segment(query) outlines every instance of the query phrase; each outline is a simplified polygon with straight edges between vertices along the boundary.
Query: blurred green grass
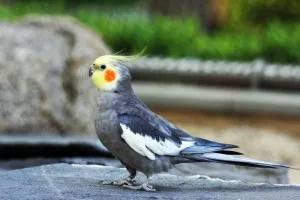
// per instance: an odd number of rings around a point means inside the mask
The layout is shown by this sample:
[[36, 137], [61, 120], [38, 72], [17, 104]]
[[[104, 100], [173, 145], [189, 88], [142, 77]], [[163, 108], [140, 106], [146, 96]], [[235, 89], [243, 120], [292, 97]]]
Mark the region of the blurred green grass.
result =
[[249, 61], [260, 58], [272, 63], [300, 63], [300, 22], [290, 23], [285, 23], [274, 20], [265, 22], [263, 26], [258, 27], [234, 21], [237, 25], [230, 24], [212, 35], [208, 35], [200, 28], [198, 20], [194, 17], [178, 18], [174, 17], [152, 16], [148, 14], [146, 10], [142, 11], [136, 9], [129, 6], [117, 7], [113, 4], [106, 7], [90, 9], [80, 6], [75, 6], [71, 9], [67, 8], [68, 1], [57, 1], [54, 3], [47, 1], [18, 1], [14, 4], [9, 6], [5, 5], [0, 5], [0, 18], [9, 21], [17, 20], [24, 16], [29, 14], [40, 15], [69, 15], [73, 16], [101, 35], [109, 46], [116, 52], [122, 50], [128, 54], [137, 53], [146, 47], [146, 55], [167, 56], [175, 58], [184, 57], [189, 57], [214, 60], [224, 60]]

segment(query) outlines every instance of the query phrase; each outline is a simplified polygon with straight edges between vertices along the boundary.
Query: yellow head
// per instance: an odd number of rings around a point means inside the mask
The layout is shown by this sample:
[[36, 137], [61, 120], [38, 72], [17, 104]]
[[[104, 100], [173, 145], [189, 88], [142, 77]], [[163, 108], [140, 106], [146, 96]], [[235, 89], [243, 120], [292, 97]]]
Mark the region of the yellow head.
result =
[[89, 76], [91, 77], [94, 84], [98, 89], [103, 91], [110, 92], [115, 92], [121, 89], [126, 89], [127, 82], [129, 82], [129, 87], [130, 85], [130, 81], [131, 77], [129, 71], [125, 66], [127, 62], [136, 59], [140, 57], [138, 56], [122, 56], [110, 55], [106, 55], [96, 59], [92, 65], [89, 70]]

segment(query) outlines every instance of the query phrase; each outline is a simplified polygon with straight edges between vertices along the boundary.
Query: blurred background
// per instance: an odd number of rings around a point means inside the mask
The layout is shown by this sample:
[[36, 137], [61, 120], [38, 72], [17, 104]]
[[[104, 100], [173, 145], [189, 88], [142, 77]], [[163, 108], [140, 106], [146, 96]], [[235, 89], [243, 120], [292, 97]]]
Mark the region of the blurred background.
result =
[[[95, 138], [93, 119], [97, 93], [88, 76], [88, 68], [96, 57], [107, 54], [117, 53], [121, 55], [137, 54], [145, 49], [145, 57], [132, 63], [130, 69], [134, 80], [133, 85], [139, 97], [156, 112], [195, 136], [240, 145], [240, 151], [249, 157], [300, 166], [300, 36], [300, 0], [285, 1], [279, 0], [92, 0], [63, 0], [59, 1], [41, 0], [0, 0], [0, 159], [0, 171], [61, 162], [91, 164], [110, 164], [115, 161], [99, 161], [99, 157], [108, 155]], [[288, 170], [271, 171], [213, 166], [214, 168], [197, 166], [191, 167], [179, 166], [174, 173], [181, 174], [203, 174], [230, 179], [241, 179], [254, 182], [291, 183], [300, 183], [300, 172]]]

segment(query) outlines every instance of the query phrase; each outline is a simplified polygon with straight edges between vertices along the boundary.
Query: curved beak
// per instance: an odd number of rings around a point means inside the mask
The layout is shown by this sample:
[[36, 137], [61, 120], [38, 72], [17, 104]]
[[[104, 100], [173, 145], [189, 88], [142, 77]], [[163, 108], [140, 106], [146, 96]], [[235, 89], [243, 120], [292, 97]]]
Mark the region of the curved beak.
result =
[[94, 69], [93, 64], [89, 69], [89, 74], [88, 72], [89, 76], [90, 78], [92, 76], [94, 72]]

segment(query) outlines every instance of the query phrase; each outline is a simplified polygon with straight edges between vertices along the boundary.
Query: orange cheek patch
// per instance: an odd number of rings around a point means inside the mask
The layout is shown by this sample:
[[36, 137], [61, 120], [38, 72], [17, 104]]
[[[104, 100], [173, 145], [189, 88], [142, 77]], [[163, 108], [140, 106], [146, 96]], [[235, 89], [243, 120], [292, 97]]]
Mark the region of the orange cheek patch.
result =
[[106, 70], [105, 73], [105, 81], [110, 82], [115, 80], [116, 78], [116, 73], [114, 71], [110, 70]]

